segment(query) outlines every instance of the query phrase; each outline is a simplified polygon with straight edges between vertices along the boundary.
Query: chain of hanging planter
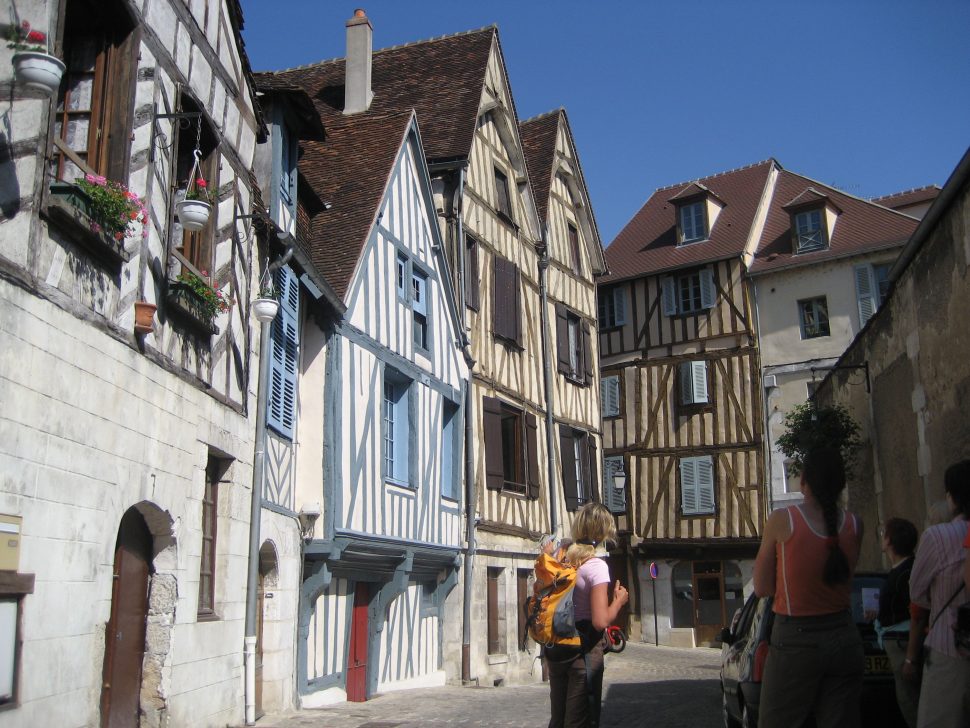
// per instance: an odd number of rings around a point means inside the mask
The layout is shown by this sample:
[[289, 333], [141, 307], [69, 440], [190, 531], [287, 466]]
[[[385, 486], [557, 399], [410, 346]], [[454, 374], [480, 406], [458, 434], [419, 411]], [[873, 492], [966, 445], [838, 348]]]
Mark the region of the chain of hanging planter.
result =
[[201, 153], [201, 130], [202, 122], [200, 117], [197, 123], [197, 135], [195, 147], [193, 151], [193, 162], [183, 195], [177, 202], [176, 207], [179, 220], [184, 229], [195, 232], [201, 230], [206, 224], [211, 213], [211, 193], [200, 167]]

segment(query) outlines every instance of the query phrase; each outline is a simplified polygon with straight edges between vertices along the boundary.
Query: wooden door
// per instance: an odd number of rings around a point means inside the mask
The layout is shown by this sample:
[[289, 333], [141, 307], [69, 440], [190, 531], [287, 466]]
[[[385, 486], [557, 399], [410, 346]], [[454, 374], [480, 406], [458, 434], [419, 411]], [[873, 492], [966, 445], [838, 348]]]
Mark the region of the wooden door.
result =
[[695, 574], [693, 579], [695, 641], [698, 646], [713, 646], [718, 640], [719, 633], [724, 623], [723, 584], [721, 574]]
[[357, 582], [355, 589], [348, 656], [346, 690], [348, 702], [364, 702], [367, 698], [367, 663], [368, 641], [368, 611], [370, 599], [370, 584]]
[[105, 728], [133, 728], [139, 725], [139, 701], [144, 653], [152, 538], [142, 516], [131, 508], [122, 519], [117, 540], [114, 564], [111, 611], [107, 627], [101, 700], [101, 725]]
[[258, 573], [258, 585], [256, 619], [255, 678], [255, 715], [257, 719], [264, 715], [262, 700], [263, 696], [263, 634], [265, 599], [265, 575], [261, 567]]

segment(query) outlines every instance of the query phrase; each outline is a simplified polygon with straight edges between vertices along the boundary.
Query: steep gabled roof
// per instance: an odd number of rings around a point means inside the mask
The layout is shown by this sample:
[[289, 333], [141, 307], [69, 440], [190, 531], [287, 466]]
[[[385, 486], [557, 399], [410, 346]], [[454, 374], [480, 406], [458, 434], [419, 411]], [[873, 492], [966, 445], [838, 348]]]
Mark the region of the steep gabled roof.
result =
[[[611, 272], [608, 279], [617, 280], [739, 256], [743, 253], [761, 199], [772, 169], [777, 169], [777, 162], [770, 159], [747, 167], [659, 189], [653, 194], [606, 249], [606, 258]], [[709, 240], [677, 246], [676, 204], [670, 201], [684, 191], [700, 184], [724, 204], [710, 232]]]
[[399, 151], [415, 114], [409, 111], [404, 113], [365, 113], [332, 120], [327, 126], [327, 138], [325, 142], [312, 141], [304, 142], [305, 153], [299, 164], [301, 173], [328, 207], [322, 210], [310, 220], [305, 238], [300, 238], [312, 263], [326, 277], [341, 300], [345, 296], [363, 246], [373, 226]]
[[940, 195], [941, 189], [938, 185], [929, 185], [922, 187], [903, 191], [880, 197], [874, 198], [871, 201], [882, 206], [901, 211], [905, 208], [924, 203], [930, 202]]
[[[877, 250], [902, 246], [917, 227], [918, 221], [911, 217], [845, 193], [816, 181], [782, 169], [776, 183], [772, 201], [758, 248], [749, 270], [754, 273], [821, 262]], [[790, 215], [784, 203], [803, 194], [806, 189], [812, 189], [815, 197], [832, 203], [839, 211], [827, 248], [796, 255], [793, 251]]]
[[[365, 115], [396, 114], [415, 110], [421, 122], [421, 132], [427, 158], [432, 161], [467, 157], [471, 151], [482, 92], [493, 42], [497, 42], [497, 27], [491, 27], [380, 50], [373, 52], [372, 80], [373, 102]], [[259, 74], [276, 78], [274, 82], [301, 87], [313, 99], [326, 129], [343, 119], [345, 60], [338, 58], [303, 67]]]
[[831, 202], [831, 198], [827, 195], [817, 190], [812, 186], [808, 186], [788, 202], [782, 205], [782, 209], [791, 210], [800, 207], [816, 204], [822, 205]]

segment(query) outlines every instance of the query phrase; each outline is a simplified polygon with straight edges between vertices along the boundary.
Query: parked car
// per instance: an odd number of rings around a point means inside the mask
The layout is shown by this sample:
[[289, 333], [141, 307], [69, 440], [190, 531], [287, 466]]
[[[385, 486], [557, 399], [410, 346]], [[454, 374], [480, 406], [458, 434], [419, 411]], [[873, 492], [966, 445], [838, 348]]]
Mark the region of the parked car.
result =
[[[734, 615], [731, 625], [721, 631], [722, 653], [721, 680], [723, 721], [725, 728], [756, 728], [758, 721], [761, 683], [769, 648], [771, 628], [773, 623], [772, 598], [752, 595]], [[864, 619], [864, 603], [869, 606], [878, 601], [878, 594], [885, 584], [885, 575], [876, 573], [857, 573], [853, 578], [851, 604], [853, 616], [863, 638], [865, 653], [865, 668], [862, 699], [863, 723], [881, 728], [901, 728], [905, 725], [897, 707], [892, 671], [885, 651], [879, 647], [874, 627]], [[811, 719], [808, 726], [815, 725]]]

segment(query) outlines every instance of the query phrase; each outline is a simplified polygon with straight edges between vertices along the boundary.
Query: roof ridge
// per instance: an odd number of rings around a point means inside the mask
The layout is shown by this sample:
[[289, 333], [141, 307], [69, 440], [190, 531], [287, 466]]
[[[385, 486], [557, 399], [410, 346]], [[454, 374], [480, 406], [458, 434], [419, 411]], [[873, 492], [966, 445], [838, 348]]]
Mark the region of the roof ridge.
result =
[[942, 188], [934, 183], [897, 192], [884, 195], [873, 196], [869, 201], [885, 200], [917, 192], [920, 192], [932, 189], [939, 190]]
[[[385, 47], [372, 51], [372, 56], [384, 52], [452, 38], [484, 32], [490, 30], [498, 30], [497, 24], [493, 24], [482, 27], [433, 37]], [[257, 73], [278, 74], [301, 70], [305, 70], [320, 66], [345, 60], [345, 55], [339, 56], [302, 65], [269, 71], [261, 71]]]
[[838, 188], [834, 186], [799, 173], [788, 170], [781, 170], [787, 173], [812, 183], [820, 185], [839, 194], [867, 205], [871, 205], [902, 216], [913, 220], [912, 216], [900, 211], [885, 206], [870, 199], [863, 198]]
[[535, 121], [548, 116], [561, 114], [565, 110], [563, 106], [556, 107], [557, 108], [544, 112], [535, 115], [526, 119], [519, 120], [519, 125], [526, 123]]
[[665, 186], [656, 189], [655, 193], [660, 192], [695, 183], [705, 179], [710, 179], [723, 176], [763, 165], [769, 163], [776, 163], [781, 169], [781, 166], [774, 157], [770, 157], [763, 160], [753, 163], [732, 169], [683, 181]]

